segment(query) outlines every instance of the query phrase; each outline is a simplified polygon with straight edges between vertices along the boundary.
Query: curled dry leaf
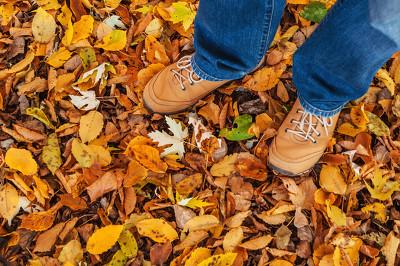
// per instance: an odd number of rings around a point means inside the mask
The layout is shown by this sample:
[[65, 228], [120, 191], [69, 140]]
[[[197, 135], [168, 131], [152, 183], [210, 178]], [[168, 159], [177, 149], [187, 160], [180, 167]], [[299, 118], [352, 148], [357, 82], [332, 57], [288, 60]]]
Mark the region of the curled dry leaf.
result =
[[257, 250], [262, 249], [269, 245], [270, 242], [272, 241], [273, 237], [269, 235], [265, 235], [265, 236], [258, 237], [250, 240], [239, 245], [241, 247], [250, 250]]
[[229, 252], [234, 251], [235, 248], [240, 244], [244, 237], [243, 233], [243, 229], [240, 227], [236, 227], [227, 232], [223, 240], [223, 247], [225, 252]]
[[219, 225], [220, 223], [217, 217], [216, 217], [212, 215], [200, 215], [202, 216], [198, 216], [194, 217], [187, 222], [184, 227], [183, 231], [188, 231], [192, 232], [193, 231], [204, 230], [208, 230]]
[[347, 185], [341, 173], [339, 168], [336, 166], [324, 165], [322, 168], [320, 175], [320, 183], [321, 187], [325, 189], [326, 191], [335, 193], [340, 195], [344, 195], [345, 194], [347, 189]]

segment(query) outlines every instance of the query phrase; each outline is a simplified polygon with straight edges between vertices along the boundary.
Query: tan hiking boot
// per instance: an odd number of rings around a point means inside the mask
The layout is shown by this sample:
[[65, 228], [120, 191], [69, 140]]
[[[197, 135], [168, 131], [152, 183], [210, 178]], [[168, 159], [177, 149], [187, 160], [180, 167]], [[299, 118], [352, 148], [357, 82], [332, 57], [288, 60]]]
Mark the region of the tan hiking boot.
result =
[[177, 113], [186, 109], [197, 103], [201, 99], [230, 80], [214, 82], [203, 80], [196, 76], [191, 66], [191, 56], [184, 56], [175, 63], [165, 68], [153, 77], [144, 88], [143, 99], [145, 106], [149, 111], [164, 114], [170, 114]]
[[323, 154], [334, 131], [339, 115], [339, 114], [326, 118], [305, 112], [298, 99], [280, 127], [277, 135], [273, 141], [269, 149], [268, 165], [273, 170], [285, 175], [292, 176], [303, 174], [312, 168], [319, 160]]

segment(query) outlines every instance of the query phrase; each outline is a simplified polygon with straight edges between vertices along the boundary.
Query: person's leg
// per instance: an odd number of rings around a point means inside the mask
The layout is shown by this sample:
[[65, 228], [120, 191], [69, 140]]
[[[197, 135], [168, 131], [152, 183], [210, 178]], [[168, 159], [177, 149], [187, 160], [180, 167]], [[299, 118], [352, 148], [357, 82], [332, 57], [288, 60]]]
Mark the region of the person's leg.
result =
[[192, 65], [196, 74], [202, 78], [208, 80], [231, 80], [240, 78], [252, 71], [262, 59], [273, 39], [280, 22], [285, 5], [285, 0], [215, 0], [211, 1], [207, 0], [201, 0], [195, 22], [195, 29], [194, 44], [196, 52], [192, 59]]
[[400, 48], [400, 2], [396, 0], [339, 0], [313, 34], [297, 52], [294, 56], [293, 71], [293, 80], [298, 92], [299, 99], [303, 107], [312, 113], [328, 116], [338, 112], [348, 101], [356, 99], [366, 93], [375, 74], [382, 65], [389, 59], [392, 54]]
[[242, 77], [254, 69], [265, 55], [278, 27], [285, 5], [285, 0], [201, 0], [195, 22], [195, 31], [194, 42], [196, 53], [192, 56], [187, 56], [182, 58], [177, 62], [167, 67], [151, 79], [144, 89], [143, 102], [150, 111], [167, 114], [179, 112], [194, 105], [197, 101], [228, 81]]
[[367, 90], [376, 72], [392, 54], [400, 48], [400, 3], [396, 0], [339, 0], [312, 35], [294, 56], [293, 71], [293, 80], [298, 92], [298, 99], [280, 128], [276, 137], [271, 144], [269, 152], [269, 165], [276, 171], [289, 175], [297, 175], [313, 167], [321, 157], [333, 133], [341, 109], [347, 102], [363, 95]]

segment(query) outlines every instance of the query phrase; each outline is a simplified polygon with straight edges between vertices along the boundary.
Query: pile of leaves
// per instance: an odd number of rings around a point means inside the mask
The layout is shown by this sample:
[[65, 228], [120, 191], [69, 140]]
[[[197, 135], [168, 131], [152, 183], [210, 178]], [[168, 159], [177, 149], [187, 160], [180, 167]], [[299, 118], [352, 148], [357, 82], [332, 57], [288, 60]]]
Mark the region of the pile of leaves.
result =
[[0, 3], [0, 126], [0, 262], [5, 265], [268, 265], [399, 265], [400, 187], [399, 173], [400, 153], [400, 98], [398, 91], [400, 80], [400, 54], [395, 54], [376, 75], [366, 96], [348, 104], [342, 112], [336, 132], [319, 164], [307, 175], [294, 178], [278, 175], [267, 169], [268, 147], [297, 96], [291, 78], [292, 56], [310, 35], [335, 1], [289, 0], [281, 25], [267, 54], [264, 65], [256, 72], [221, 88], [187, 112], [171, 116], [149, 114], [142, 105], [142, 89], [152, 76], [183, 55], [192, 53], [193, 23], [199, 1], [97, 0], [5, 0]]

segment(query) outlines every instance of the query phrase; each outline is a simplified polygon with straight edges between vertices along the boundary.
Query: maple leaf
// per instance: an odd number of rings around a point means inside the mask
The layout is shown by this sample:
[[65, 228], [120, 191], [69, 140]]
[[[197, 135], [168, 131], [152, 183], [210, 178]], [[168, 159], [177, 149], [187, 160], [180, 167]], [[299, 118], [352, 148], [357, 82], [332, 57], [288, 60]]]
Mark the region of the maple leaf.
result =
[[189, 29], [194, 20], [196, 14], [190, 7], [186, 2], [177, 2], [170, 5], [173, 7], [173, 11], [170, 12], [171, 17], [171, 21], [175, 24], [176, 23], [182, 22], [183, 26], [186, 32]]
[[161, 157], [171, 154], [178, 154], [181, 159], [185, 153], [184, 142], [183, 144], [184, 139], [188, 137], [188, 132], [187, 128], [182, 127], [182, 126], [170, 117], [166, 116], [166, 122], [168, 125], [170, 130], [173, 134], [171, 137], [167, 132], [163, 131], [161, 132], [157, 130], [148, 134], [148, 135], [154, 142], [158, 142], [158, 146], [171, 145], [170, 147], [164, 149], [164, 152], [161, 153]]
[[72, 87], [76, 90], [81, 94], [81, 96], [71, 95], [68, 96], [71, 98], [71, 103], [79, 109], [81, 110], [88, 111], [94, 109], [96, 109], [100, 103], [100, 101], [96, 99], [96, 96], [95, 91], [82, 91], [77, 87]]
[[178, 205], [188, 207], [192, 209], [201, 208], [214, 205], [213, 203], [206, 202], [202, 200], [197, 199], [197, 197], [193, 198], [194, 197], [186, 198], [181, 197], [179, 193], [177, 191], [176, 196], [176, 201]]

